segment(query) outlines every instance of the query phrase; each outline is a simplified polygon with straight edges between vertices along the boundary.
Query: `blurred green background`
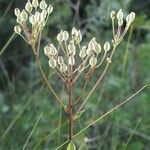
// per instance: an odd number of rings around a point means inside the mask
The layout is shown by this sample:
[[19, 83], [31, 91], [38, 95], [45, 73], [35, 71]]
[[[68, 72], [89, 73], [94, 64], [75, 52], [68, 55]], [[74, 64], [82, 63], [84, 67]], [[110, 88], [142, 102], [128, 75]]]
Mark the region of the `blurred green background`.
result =
[[[111, 11], [122, 9], [125, 15], [132, 11], [136, 12], [136, 20], [128, 33], [118, 48], [108, 72], [102, 85], [97, 88], [95, 92], [91, 97], [86, 105], [84, 113], [76, 123], [75, 134], [84, 127], [121, 102], [144, 85], [149, 83], [150, 79], [150, 6], [150, 0], [72, 0], [47, 0], [47, 2], [53, 4], [54, 10], [49, 19], [47, 26], [43, 34], [40, 58], [46, 74], [49, 75], [49, 80], [57, 93], [64, 98], [66, 97], [63, 84], [60, 79], [55, 76], [48, 66], [47, 59], [43, 54], [43, 47], [49, 42], [55, 42], [57, 33], [62, 29], [70, 31], [73, 26], [80, 27], [84, 36], [83, 41], [89, 41], [94, 35], [101, 43], [112, 40], [111, 22], [109, 16]], [[0, 57], [0, 150], [21, 150], [41, 113], [43, 114], [34, 131], [27, 145], [26, 149], [31, 150], [35, 149], [40, 150], [52, 150], [68, 139], [67, 129], [67, 125], [60, 125], [67, 120], [67, 116], [56, 103], [53, 96], [44, 85], [37, 67], [30, 47], [19, 37], [15, 36], [8, 48], [4, 51]], [[75, 141], [79, 150], [150, 150], [150, 86], [134, 98], [134, 101], [129, 102], [84, 132], [79, 136]], [[15, 24], [15, 16], [13, 12], [15, 8], [23, 8], [27, 0], [0, 0], [0, 51], [13, 33], [13, 28]], [[87, 88], [84, 93], [85, 97], [101, 72], [103, 68], [99, 68], [93, 75]], [[81, 77], [74, 90], [74, 97], [80, 93], [80, 88], [83, 82]], [[62, 150], [66, 149], [64, 146]]]

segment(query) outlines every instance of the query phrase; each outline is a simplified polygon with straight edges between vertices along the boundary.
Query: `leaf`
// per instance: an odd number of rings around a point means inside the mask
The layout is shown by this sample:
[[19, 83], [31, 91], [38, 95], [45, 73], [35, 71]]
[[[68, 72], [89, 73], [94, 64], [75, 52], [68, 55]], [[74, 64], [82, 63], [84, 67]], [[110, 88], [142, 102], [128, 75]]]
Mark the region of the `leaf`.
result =
[[76, 147], [74, 143], [72, 142], [71, 141], [68, 145], [67, 150], [76, 150]]

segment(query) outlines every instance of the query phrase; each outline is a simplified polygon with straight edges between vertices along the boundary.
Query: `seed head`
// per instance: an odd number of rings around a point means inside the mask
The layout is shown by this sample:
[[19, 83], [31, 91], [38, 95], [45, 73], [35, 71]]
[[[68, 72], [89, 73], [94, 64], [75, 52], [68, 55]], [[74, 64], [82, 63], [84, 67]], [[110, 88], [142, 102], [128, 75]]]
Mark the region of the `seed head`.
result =
[[109, 42], [105, 42], [104, 47], [105, 52], [109, 51], [110, 49], [110, 43]]

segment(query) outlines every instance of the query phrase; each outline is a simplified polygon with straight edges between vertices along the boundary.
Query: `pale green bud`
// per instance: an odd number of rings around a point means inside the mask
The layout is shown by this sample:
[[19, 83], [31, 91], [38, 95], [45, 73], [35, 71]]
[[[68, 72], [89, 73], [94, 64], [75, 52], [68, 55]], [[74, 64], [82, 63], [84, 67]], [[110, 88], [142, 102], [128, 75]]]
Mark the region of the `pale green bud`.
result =
[[63, 62], [64, 63], [63, 57], [62, 56], [58, 56], [58, 63], [60, 66]]
[[96, 44], [96, 39], [94, 38], [89, 42], [88, 47], [88, 49], [93, 50], [95, 50], [96, 45], [97, 43]]
[[134, 21], [135, 17], [135, 13], [133, 12], [131, 12], [126, 18], [126, 22], [130, 24], [131, 23]]
[[58, 43], [62, 43], [63, 39], [64, 41], [63, 31], [61, 29], [61, 31], [57, 36], [57, 40], [60, 42]]
[[86, 58], [86, 46], [83, 46], [79, 54], [79, 57], [83, 59], [85, 56]]
[[74, 42], [72, 41], [71, 40], [68, 46], [68, 50], [70, 55], [73, 56], [74, 56], [76, 52], [76, 48]]
[[107, 41], [104, 45], [104, 49], [106, 52], [110, 50], [110, 43], [108, 42]]
[[111, 59], [109, 58], [108, 58], [105, 60], [109, 63], [111, 63]]
[[36, 12], [34, 16], [35, 20], [35, 25], [39, 25], [41, 22], [41, 14], [38, 12]]
[[77, 30], [75, 27], [73, 28], [71, 33], [74, 40], [78, 43], [82, 40], [82, 35], [80, 30]]
[[118, 21], [118, 25], [121, 26], [123, 25], [123, 19], [119, 19]]
[[92, 56], [89, 61], [90, 66], [93, 67], [97, 64], [97, 58], [96, 58], [93, 56]]
[[19, 15], [18, 13], [17, 20], [16, 19], [17, 23], [22, 24], [23, 21], [20, 13]]
[[63, 31], [63, 37], [64, 41], [67, 41], [69, 37], [69, 33], [67, 31]]
[[47, 9], [48, 14], [51, 14], [53, 10], [53, 8], [50, 4], [49, 7]]
[[75, 63], [75, 58], [71, 56], [70, 58], [69, 56], [68, 63], [69, 65], [73, 66]]
[[39, 5], [39, 4], [38, 0], [33, 0], [32, 3], [33, 7], [37, 8]]
[[95, 51], [97, 55], [101, 52], [101, 45], [97, 43], [95, 47], [95, 50], [93, 51]]
[[63, 62], [60, 66], [60, 71], [62, 72], [66, 72], [67, 71], [67, 67]]
[[41, 20], [42, 22], [45, 18], [46, 20], [47, 13], [46, 9], [45, 11], [44, 9], [41, 13]]
[[49, 56], [50, 52], [50, 50], [49, 46], [45, 46], [47, 47], [44, 47], [44, 54], [47, 56]]
[[40, 7], [43, 11], [44, 10], [47, 8], [47, 4], [46, 4], [45, 0], [42, 0], [40, 3]]
[[19, 9], [17, 7], [14, 11], [14, 14], [17, 16], [21, 13]]
[[55, 68], [57, 64], [56, 60], [52, 57], [49, 59], [49, 65], [51, 68]]
[[33, 6], [32, 5], [30, 1], [31, 0], [28, 0], [28, 1], [25, 6], [25, 10], [29, 13], [33, 12], [32, 11]]
[[57, 54], [58, 53], [57, 50], [53, 44], [51, 44], [49, 45], [50, 49], [50, 54], [53, 56]]
[[27, 22], [26, 21], [28, 18], [28, 16], [27, 12], [23, 9], [21, 13], [21, 17], [23, 22]]
[[122, 9], [120, 9], [117, 14], [117, 18], [118, 20], [123, 19], [123, 14]]
[[112, 20], [115, 19], [116, 12], [114, 11], [112, 11], [110, 15], [110, 16]]
[[20, 34], [21, 33], [21, 29], [20, 26], [15, 26], [14, 29], [15, 33]]
[[29, 18], [29, 22], [34, 26], [36, 23], [36, 19], [34, 15], [31, 15]]

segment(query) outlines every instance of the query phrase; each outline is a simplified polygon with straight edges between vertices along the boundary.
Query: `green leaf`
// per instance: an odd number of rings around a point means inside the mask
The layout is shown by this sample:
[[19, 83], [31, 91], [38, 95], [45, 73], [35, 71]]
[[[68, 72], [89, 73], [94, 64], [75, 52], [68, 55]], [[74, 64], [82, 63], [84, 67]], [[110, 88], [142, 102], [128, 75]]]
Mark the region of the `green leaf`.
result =
[[72, 142], [71, 141], [68, 145], [67, 150], [76, 150], [76, 147], [74, 143]]

